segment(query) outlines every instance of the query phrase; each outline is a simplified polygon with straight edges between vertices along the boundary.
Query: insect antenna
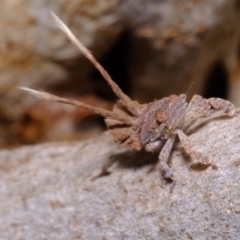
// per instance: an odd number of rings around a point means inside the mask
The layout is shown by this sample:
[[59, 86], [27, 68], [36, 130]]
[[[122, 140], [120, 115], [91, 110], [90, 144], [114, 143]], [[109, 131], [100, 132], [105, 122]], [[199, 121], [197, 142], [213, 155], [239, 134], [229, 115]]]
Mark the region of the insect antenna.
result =
[[187, 97], [190, 90], [194, 84], [196, 82], [193, 81], [189, 87], [186, 93], [186, 95]]
[[95, 107], [79, 101], [68, 99], [61, 97], [55, 96], [57, 95], [50, 94], [46, 92], [34, 90], [26, 87], [17, 87], [20, 89], [28, 92], [34, 95], [39, 98], [46, 100], [54, 101], [63, 103], [83, 108], [89, 110], [106, 118], [110, 118], [115, 119], [127, 124], [131, 124], [131, 118], [125, 117], [111, 111], [106, 110], [101, 108]]
[[103, 77], [108, 83], [112, 89], [113, 91], [122, 102], [129, 112], [136, 116], [140, 115], [139, 109], [139, 105], [138, 103], [133, 101], [125, 94], [122, 91], [118, 86], [112, 79], [108, 73], [107, 72], [95, 58], [91, 53], [76, 37], [67, 26], [67, 25], [62, 22], [55, 13], [51, 12], [52, 16], [59, 27], [60, 28], [64, 31], [67, 36], [76, 47], [84, 54], [87, 59], [92, 62], [92, 63], [99, 71]]

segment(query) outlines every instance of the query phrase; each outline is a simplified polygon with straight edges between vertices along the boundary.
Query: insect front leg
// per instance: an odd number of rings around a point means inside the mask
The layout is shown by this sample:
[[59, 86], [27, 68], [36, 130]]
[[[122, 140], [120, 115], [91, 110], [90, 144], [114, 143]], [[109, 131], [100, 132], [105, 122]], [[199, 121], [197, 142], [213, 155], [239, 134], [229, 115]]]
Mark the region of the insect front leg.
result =
[[146, 151], [151, 152], [157, 152], [161, 150], [166, 142], [166, 140], [160, 139], [162, 140], [157, 140], [153, 142], [146, 144], [145, 149]]
[[174, 134], [175, 135], [171, 135], [166, 142], [159, 155], [159, 163], [161, 166], [164, 172], [164, 178], [170, 179], [175, 181], [173, 172], [172, 170], [168, 164], [169, 163], [167, 163], [172, 149], [175, 139], [176, 135]]
[[203, 154], [193, 149], [193, 145], [191, 141], [181, 130], [177, 130], [176, 132], [177, 132], [179, 138], [182, 145], [182, 146], [188, 155], [194, 160], [196, 159], [197, 161], [194, 162], [193, 165], [199, 165], [197, 164], [205, 165], [206, 167], [211, 165], [211, 162], [209, 158]]

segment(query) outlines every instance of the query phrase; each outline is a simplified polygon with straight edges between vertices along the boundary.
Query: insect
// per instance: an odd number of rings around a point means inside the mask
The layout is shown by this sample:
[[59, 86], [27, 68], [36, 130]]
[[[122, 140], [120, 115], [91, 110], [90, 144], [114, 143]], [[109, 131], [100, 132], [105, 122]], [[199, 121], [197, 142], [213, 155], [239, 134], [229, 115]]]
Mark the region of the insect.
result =
[[159, 167], [163, 170], [165, 178], [174, 180], [175, 178], [173, 171], [168, 163], [170, 154], [177, 135], [187, 154], [199, 164], [208, 167], [211, 163], [211, 159], [204, 154], [193, 149], [194, 145], [182, 130], [185, 121], [197, 119], [201, 117], [206, 117], [216, 112], [221, 111], [228, 116], [233, 117], [236, 111], [234, 105], [228, 101], [218, 98], [212, 98], [206, 99], [198, 95], [194, 95], [191, 101], [187, 103], [185, 94], [178, 95], [173, 95], [145, 104], [140, 104], [136, 101], [131, 100], [128, 96], [124, 94], [118, 86], [85, 46], [80, 42], [63, 22], [54, 14], [52, 15], [60, 28], [65, 32], [68, 37], [77, 47], [93, 64], [97, 68], [119, 99], [115, 105], [112, 111], [99, 108], [81, 102], [60, 97], [44, 92], [34, 90], [24, 87], [19, 87], [42, 99], [60, 102], [84, 108], [101, 115], [105, 118], [106, 125], [113, 136], [115, 141], [125, 147], [136, 151], [145, 150], [151, 152], [159, 152]]

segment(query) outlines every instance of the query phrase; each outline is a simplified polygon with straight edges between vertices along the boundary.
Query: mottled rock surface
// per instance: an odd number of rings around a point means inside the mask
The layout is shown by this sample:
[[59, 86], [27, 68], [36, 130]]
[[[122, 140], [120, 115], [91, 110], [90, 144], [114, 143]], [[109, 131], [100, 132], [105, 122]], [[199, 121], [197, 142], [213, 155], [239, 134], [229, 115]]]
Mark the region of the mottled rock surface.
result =
[[[172, 164], [177, 180], [175, 184], [165, 182], [154, 168], [157, 156], [144, 153], [135, 153], [126, 151], [113, 142], [112, 137], [107, 133], [96, 138], [81, 142], [71, 143], [48, 143], [40, 145], [25, 147], [10, 151], [0, 151], [0, 239], [88, 239], [200, 239], [238, 239], [240, 232], [239, 226], [240, 216], [240, 158], [240, 120], [238, 115], [231, 119], [218, 117], [210, 121], [197, 123], [187, 130], [196, 149], [212, 157], [215, 167], [210, 167], [206, 170], [194, 170], [190, 168], [190, 160], [182, 151], [180, 145], [176, 146], [171, 157]], [[91, 179], [99, 174], [103, 165], [114, 162], [109, 175], [97, 178], [93, 182]]]

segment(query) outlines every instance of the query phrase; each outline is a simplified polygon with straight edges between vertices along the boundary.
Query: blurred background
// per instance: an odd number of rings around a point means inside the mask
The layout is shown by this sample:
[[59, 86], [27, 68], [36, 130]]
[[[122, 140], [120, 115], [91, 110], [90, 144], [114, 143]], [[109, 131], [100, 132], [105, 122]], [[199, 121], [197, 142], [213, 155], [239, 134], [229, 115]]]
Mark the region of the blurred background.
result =
[[231, 100], [238, 108], [240, 104], [240, 0], [234, 0], [167, 0], [74, 0], [70, 1], [64, 0], [53, 1], [41, 0], [2, 0], [0, 11], [0, 141], [0, 148], [11, 148], [27, 144], [32, 144], [48, 141], [73, 141], [95, 136], [106, 129], [102, 118], [82, 109], [77, 108], [58, 103], [46, 102], [17, 89], [18, 86], [24, 86], [49, 92], [82, 101], [95, 106], [107, 109], [111, 109], [116, 99], [110, 88], [89, 61], [84, 58], [56, 25], [48, 12], [53, 11], [65, 22], [74, 33], [102, 64], [117, 83], [130, 97], [142, 103], [151, 101], [173, 94], [186, 93], [191, 85], [188, 95], [189, 100], [193, 94], [200, 94], [206, 97], [220, 97]]

